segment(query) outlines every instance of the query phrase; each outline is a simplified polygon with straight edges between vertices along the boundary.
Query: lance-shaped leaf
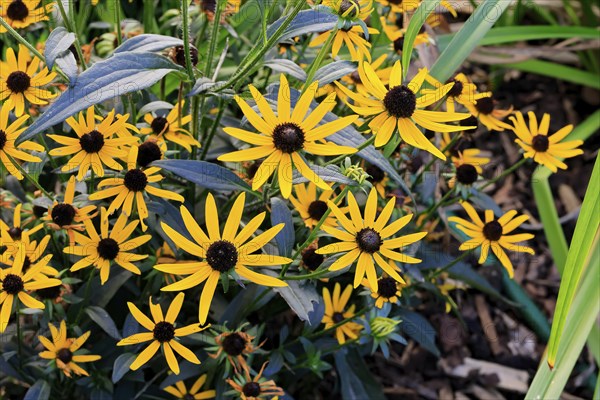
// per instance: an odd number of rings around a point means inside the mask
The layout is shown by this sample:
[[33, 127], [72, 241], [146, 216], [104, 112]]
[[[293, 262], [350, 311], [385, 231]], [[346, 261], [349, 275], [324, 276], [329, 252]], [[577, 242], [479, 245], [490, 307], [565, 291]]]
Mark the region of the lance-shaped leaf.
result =
[[219, 191], [227, 191], [242, 190], [251, 192], [250, 186], [232, 171], [228, 169], [209, 162], [192, 160], [160, 160], [151, 164], [171, 172], [193, 183], [206, 188]]
[[142, 34], [126, 40], [122, 45], [116, 48], [114, 52], [115, 54], [129, 52], [145, 53], [146, 52], [156, 52], [170, 47], [174, 47], [179, 45], [183, 45], [183, 40], [168, 36], [153, 34]]
[[[326, 11], [322, 8], [320, 9], [312, 9], [299, 12], [298, 14], [285, 30], [283, 34], [279, 39], [280, 42], [294, 37], [316, 32], [330, 31], [335, 27], [338, 22], [338, 16]], [[285, 20], [284, 16], [269, 26], [267, 30], [267, 36], [271, 37], [277, 30]]]

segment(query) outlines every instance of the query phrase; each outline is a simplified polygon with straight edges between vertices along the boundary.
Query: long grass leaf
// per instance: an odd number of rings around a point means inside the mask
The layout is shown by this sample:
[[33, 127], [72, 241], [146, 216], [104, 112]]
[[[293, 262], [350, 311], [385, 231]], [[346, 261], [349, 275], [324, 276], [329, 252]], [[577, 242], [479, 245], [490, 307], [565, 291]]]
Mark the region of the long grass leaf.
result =
[[402, 56], [403, 78], [406, 79], [407, 74], [414, 47], [414, 43], [417, 36], [424, 24], [427, 18], [435, 9], [442, 0], [432, 0], [430, 1], [426, 1], [421, 3], [413, 15], [411, 19], [404, 37]]
[[511, 68], [523, 71], [560, 79], [569, 82], [586, 86], [600, 90], [600, 80], [597, 74], [575, 68], [546, 61], [532, 59], [517, 63], [502, 64], [503, 67], [507, 68]]

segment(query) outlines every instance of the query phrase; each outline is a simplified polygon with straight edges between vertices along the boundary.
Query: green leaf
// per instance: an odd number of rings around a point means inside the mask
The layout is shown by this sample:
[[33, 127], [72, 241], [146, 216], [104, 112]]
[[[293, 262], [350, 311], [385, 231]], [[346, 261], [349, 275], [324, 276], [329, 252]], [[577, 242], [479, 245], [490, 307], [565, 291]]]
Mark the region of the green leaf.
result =
[[554, 366], [556, 359], [567, 316], [576, 293], [580, 284], [584, 269], [589, 258], [594, 251], [592, 245], [598, 239], [600, 223], [600, 210], [597, 206], [600, 202], [600, 192], [596, 186], [600, 179], [600, 159], [598, 155], [596, 160], [573, 236], [567, 258], [557, 301], [548, 352], [548, 362], [550, 366]]
[[586, 86], [596, 89], [600, 89], [600, 80], [597, 74], [596, 74], [579, 69], [551, 62], [533, 59], [517, 63], [500, 64], [503, 68], [511, 68], [526, 72], [528, 72], [559, 79], [569, 82]]
[[[274, 287], [272, 290], [280, 295], [284, 299], [291, 309], [298, 317], [301, 321], [309, 321], [309, 313], [313, 311], [315, 307], [315, 303], [319, 302], [320, 298], [313, 284], [309, 282], [293, 281], [287, 281], [288, 286], [284, 287]], [[262, 272], [269, 276], [278, 277], [278, 276], [275, 272], [268, 270], [263, 270]]]
[[[583, 39], [594, 39], [598, 38], [599, 32], [597, 29], [577, 26], [506, 26], [502, 27], [496, 27], [490, 30], [479, 42], [479, 46], [495, 45], [500, 44], [531, 40], [558, 39], [578, 38]], [[456, 34], [449, 34], [447, 35], [442, 35], [437, 38], [437, 43], [440, 51], [446, 49]]]
[[84, 310], [91, 319], [95, 322], [110, 336], [115, 339], [119, 340], [122, 338], [113, 320], [107, 312], [102, 308], [95, 306], [90, 306]]
[[[277, 39], [279, 42], [299, 36], [305, 35], [311, 33], [329, 31], [333, 29], [338, 22], [338, 16], [322, 9], [313, 9], [309, 10], [300, 11]], [[274, 37], [275, 33], [283, 24], [288, 16], [285, 16], [278, 20], [268, 27], [267, 34], [269, 38]]]
[[422, 2], [411, 17], [408, 27], [404, 36], [404, 40], [402, 54], [402, 74], [403, 80], [406, 78], [414, 47], [415, 40], [419, 32], [423, 26], [427, 18], [435, 9], [442, 0], [431, 0]]
[[440, 352], [436, 345], [435, 340], [436, 332], [427, 319], [426, 319], [421, 315], [412, 311], [404, 309], [399, 309], [397, 314], [400, 318], [402, 322], [400, 325], [402, 332], [414, 340], [427, 350], [437, 357], [440, 357]]
[[37, 380], [28, 390], [24, 396], [23, 400], [45, 400], [49, 399], [51, 392], [51, 388], [49, 384], [44, 380]]
[[125, 353], [117, 357], [113, 365], [112, 380], [113, 383], [117, 383], [129, 370], [130, 366], [137, 357], [137, 355], [132, 353]]
[[292, 214], [285, 202], [279, 198], [273, 197], [271, 200], [271, 221], [272, 227], [283, 222], [284, 226], [281, 230], [275, 237], [280, 255], [288, 257], [291, 255], [295, 240], [295, 234]]
[[340, 384], [342, 399], [347, 400], [362, 399], [381, 400], [386, 399], [380, 386], [375, 380], [364, 362], [364, 359], [353, 349], [348, 348], [344, 351], [337, 351], [334, 355], [336, 368], [341, 381]]
[[482, 39], [492, 27], [511, 3], [510, 1], [502, 0], [487, 0], [480, 4], [458, 33], [454, 37], [448, 46], [442, 53], [430, 71], [431, 75], [435, 77], [442, 82], [447, 81], [458, 69], [466, 59], [479, 44]]
[[204, 161], [192, 160], [159, 160], [151, 164], [171, 172], [193, 183], [206, 188], [219, 191], [231, 191], [242, 190], [252, 192], [251, 187], [242, 179], [230, 170], [216, 164]]

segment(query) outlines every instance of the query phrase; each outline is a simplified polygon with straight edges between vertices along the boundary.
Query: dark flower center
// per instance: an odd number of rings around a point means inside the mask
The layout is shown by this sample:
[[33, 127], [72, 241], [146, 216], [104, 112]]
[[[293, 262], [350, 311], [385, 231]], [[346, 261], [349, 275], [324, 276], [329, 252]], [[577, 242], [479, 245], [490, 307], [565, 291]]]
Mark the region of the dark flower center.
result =
[[350, 76], [351, 80], [355, 83], [357, 84], [361, 84], [362, 82], [362, 80], [358, 71], [355, 71], [350, 74]]
[[397, 39], [393, 42], [394, 50], [399, 53], [403, 50], [404, 41], [404, 37], [402, 37]]
[[303, 130], [299, 126], [294, 123], [285, 123], [276, 126], [272, 134], [274, 146], [279, 150], [285, 153], [293, 153], [303, 148], [305, 137]]
[[475, 117], [471, 115], [471, 116], [463, 120], [459, 121], [459, 125], [464, 126], [472, 126], [476, 127], [475, 130], [478, 126], [478, 119]]
[[401, 4], [403, 0], [388, 0], [388, 2], [395, 5], [399, 5]]
[[339, 15], [343, 15], [350, 10], [352, 10], [348, 13], [347, 17], [354, 18], [359, 14], [360, 10], [360, 6], [357, 0], [342, 0], [339, 10]]
[[193, 400], [195, 399], [194, 395], [193, 395], [189, 393], [188, 393], [184, 395], [183, 400]]
[[20, 240], [22, 236], [22, 229], [18, 227], [13, 227], [8, 230], [8, 232], [9, 236], [14, 240]]
[[16, 0], [11, 2], [6, 10], [6, 14], [8, 18], [16, 21], [24, 21], [29, 14], [29, 10], [22, 0]]
[[228, 355], [233, 356], [237, 356], [243, 353], [247, 343], [243, 336], [236, 332], [234, 332], [224, 338], [222, 344], [224, 350]]
[[73, 357], [73, 353], [67, 348], [61, 348], [57, 353], [56, 357], [65, 364], [67, 364], [71, 361]]
[[332, 317], [333, 320], [335, 324], [339, 323], [345, 319], [342, 313], [340, 312], [335, 312]]
[[382, 170], [378, 167], [374, 165], [369, 165], [366, 169], [366, 173], [370, 175], [370, 178], [368, 178], [368, 181], [372, 183], [377, 183], [382, 182], [385, 177], [385, 174], [383, 170]]
[[211, 244], [206, 252], [206, 260], [212, 269], [222, 273], [234, 268], [238, 260], [238, 253], [235, 245], [228, 241], [220, 240]]
[[252, 382], [247, 382], [242, 388], [242, 393], [247, 397], [256, 397], [260, 395], [261, 391], [261, 389], [259, 383], [251, 381]]
[[501, 238], [503, 233], [503, 229], [499, 222], [498, 222], [494, 220], [485, 224], [483, 228], [483, 234], [485, 238], [491, 241], [497, 241]]
[[548, 149], [550, 144], [547, 136], [543, 135], [535, 135], [532, 140], [532, 148], [537, 152], [546, 152]]
[[416, 97], [413, 91], [403, 84], [390, 89], [384, 98], [383, 103], [389, 114], [397, 118], [408, 118], [412, 116], [416, 108]]
[[8, 140], [7, 136], [5, 132], [6, 131], [4, 131], [0, 129], [0, 150], [2, 150], [6, 144]]
[[328, 209], [327, 203], [324, 203], [326, 202], [319, 200], [318, 200], [311, 202], [311, 203], [308, 208], [308, 212], [311, 219], [318, 221], [321, 219]]
[[475, 107], [479, 113], [486, 115], [487, 115], [491, 114], [494, 110], [495, 105], [492, 97], [485, 97], [480, 99], [476, 101]]
[[24, 283], [21, 277], [17, 275], [13, 274], [7, 274], [2, 282], [2, 287], [3, 291], [4, 291], [10, 295], [15, 295], [24, 290]]
[[19, 71], [15, 71], [10, 74], [6, 80], [6, 84], [10, 91], [14, 93], [22, 93], [26, 91], [30, 86], [31, 82], [31, 78], [25, 72]]
[[385, 298], [390, 298], [396, 295], [397, 289], [397, 285], [394, 279], [389, 277], [385, 277], [378, 280], [378, 294]]
[[64, 203], [60, 203], [53, 207], [51, 211], [51, 217], [54, 223], [61, 227], [71, 225], [74, 219], [76, 212], [73, 206], [69, 204]]
[[105, 142], [103, 134], [96, 130], [94, 130], [88, 133], [87, 133], [80, 137], [79, 141], [82, 149], [88, 153], [98, 153], [103, 147]]
[[34, 205], [32, 209], [34, 215], [38, 218], [42, 218], [47, 211], [47, 208], [42, 207], [37, 205]]
[[[175, 63], [181, 66], [186, 66], [185, 55], [185, 50], [183, 45], [175, 46], [174, 59]], [[193, 66], [197, 66], [199, 59], [198, 54], [198, 50], [194, 47], [190, 45], [190, 59]]]
[[50, 287], [36, 290], [37, 295], [42, 299], [47, 299], [51, 300], [55, 299], [60, 295], [62, 287], [61, 285], [58, 285]]
[[200, 0], [200, 4], [203, 11], [205, 12], [209, 12], [213, 13], [217, 10], [216, 9], [217, 0]]
[[456, 173], [456, 178], [459, 183], [466, 185], [470, 185], [474, 183], [478, 178], [478, 174], [476, 169], [473, 165], [469, 164], [463, 164], [457, 168]]
[[97, 246], [97, 251], [100, 257], [106, 260], [112, 260], [116, 258], [120, 250], [119, 245], [114, 239], [110, 238], [105, 238], [100, 240]]
[[168, 130], [168, 126], [169, 126], [167, 119], [164, 117], [155, 117], [151, 124], [151, 127], [154, 133], [158, 135]]
[[356, 237], [356, 241], [360, 249], [365, 252], [370, 253], [374, 253], [379, 250], [382, 244], [381, 238], [378, 232], [370, 228], [363, 228], [357, 233]]
[[148, 181], [147, 177], [145, 173], [139, 169], [133, 169], [128, 171], [125, 175], [124, 180], [124, 186], [128, 189], [135, 192], [143, 191], [147, 185]]
[[162, 156], [162, 153], [159, 146], [153, 141], [146, 141], [138, 147], [138, 153], [137, 162], [140, 166], [144, 168], [154, 161], [160, 160]]
[[457, 97], [461, 95], [464, 87], [463, 83], [457, 80], [453, 79], [449, 81], [446, 83], [450, 83], [454, 82], [454, 85], [447, 94], [450, 97]]
[[175, 330], [174, 325], [170, 323], [165, 321], [161, 321], [156, 324], [153, 330], [153, 335], [156, 340], [162, 343], [171, 341], [175, 336]]
[[305, 266], [312, 271], [316, 270], [323, 262], [325, 257], [321, 254], [316, 253], [316, 248], [308, 248], [302, 252], [302, 261]]

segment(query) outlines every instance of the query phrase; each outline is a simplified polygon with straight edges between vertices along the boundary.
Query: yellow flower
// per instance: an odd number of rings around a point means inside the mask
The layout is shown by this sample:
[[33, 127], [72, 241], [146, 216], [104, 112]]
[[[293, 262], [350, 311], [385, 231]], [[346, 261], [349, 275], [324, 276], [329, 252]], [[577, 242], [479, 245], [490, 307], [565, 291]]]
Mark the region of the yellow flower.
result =
[[183, 127], [192, 121], [192, 115], [181, 116], [179, 112], [184, 110], [185, 105], [185, 101], [181, 101], [172, 108], [166, 116], [156, 116], [151, 113], [145, 114], [144, 120], [149, 126], [140, 129], [140, 133], [145, 135], [149, 134], [156, 138], [159, 145], [169, 141], [177, 144], [185, 148], [188, 152], [192, 152], [192, 146], [200, 147], [200, 143], [196, 139], [192, 137], [190, 132]]
[[115, 133], [123, 130], [129, 116], [127, 115], [115, 118], [115, 110], [111, 111], [106, 118], [100, 118], [98, 124], [93, 106], [88, 108], [85, 116], [80, 112], [78, 122], [74, 117], [70, 117], [66, 121], [76, 133], [77, 138], [73, 138], [59, 135], [47, 135], [52, 139], [65, 146], [51, 150], [48, 155], [55, 156], [62, 156], [73, 155], [67, 164], [60, 169], [63, 173], [79, 168], [76, 180], [82, 181], [90, 168], [99, 178], [104, 176], [104, 165], [116, 171], [122, 170], [122, 166], [115, 159], [123, 159], [127, 156], [127, 152], [123, 147], [135, 144], [138, 140], [135, 136], [112, 138]]
[[454, 113], [424, 110], [424, 108], [436, 102], [452, 89], [453, 84], [447, 84], [431, 93], [416, 98], [428, 73], [426, 69], [421, 69], [417, 75], [406, 85], [402, 85], [402, 70], [400, 60], [394, 64], [390, 77], [389, 88], [385, 86], [375, 72], [370, 63], [364, 62], [359, 66], [359, 74], [364, 85], [375, 99], [351, 91], [343, 87], [338, 82], [338, 86], [357, 104], [349, 106], [358, 114], [364, 116], [375, 116], [368, 125], [376, 136], [375, 146], [380, 147], [388, 143], [397, 128], [402, 139], [410, 145], [427, 151], [443, 160], [447, 159], [425, 136], [418, 128], [416, 124], [428, 129], [438, 132], [452, 132], [464, 130], [464, 127], [443, 124], [442, 122], [458, 121], [468, 118], [470, 114], [462, 113]]
[[25, 229], [21, 222], [21, 213], [22, 203], [20, 203], [15, 206], [13, 213], [13, 219], [12, 226], [10, 226], [0, 219], [0, 246], [6, 246], [7, 248], [4, 252], [12, 256], [18, 253], [29, 241], [29, 237], [44, 227], [41, 223], [30, 229]]
[[5, 62], [0, 61], [0, 101], [4, 101], [4, 107], [10, 110], [15, 110], [15, 114], [18, 118], [24, 114], [25, 106], [25, 100], [35, 105], [44, 105], [49, 104], [47, 100], [56, 96], [41, 87], [51, 82], [57, 75], [53, 72], [49, 72], [47, 67], [44, 67], [41, 72], [37, 73], [40, 63], [40, 59], [36, 57], [32, 58], [27, 48], [20, 44], [19, 47], [18, 60], [13, 49], [8, 47]]
[[[294, 185], [296, 197], [290, 196], [290, 200], [308, 228], [312, 228], [317, 224], [328, 209], [327, 203], [335, 193], [332, 191], [324, 191], [317, 197], [317, 186], [309, 181], [307, 185], [303, 184]], [[325, 220], [324, 225], [335, 226], [336, 222], [331, 213]]]
[[395, 251], [418, 241], [426, 235], [424, 231], [394, 238], [390, 238], [410, 222], [413, 216], [409, 214], [387, 225], [395, 206], [395, 198], [390, 199], [377, 218], [377, 190], [372, 188], [368, 197], [363, 217], [353, 194], [349, 192], [347, 197], [349, 207], [350, 219], [330, 201], [329, 205], [343, 230], [326, 226], [321, 227], [325, 232], [341, 241], [327, 245], [317, 250], [317, 254], [326, 254], [342, 252], [347, 252], [338, 259], [328, 268], [332, 271], [340, 270], [352, 264], [358, 259], [354, 280], [354, 288], [358, 287], [366, 273], [370, 287], [374, 290], [378, 290], [377, 274], [374, 262], [386, 273], [400, 283], [405, 283], [398, 273], [399, 269], [395, 262], [410, 263], [420, 263], [421, 260]]
[[529, 216], [523, 215], [516, 217], [517, 211], [512, 210], [507, 212], [496, 220], [492, 210], [485, 210], [485, 224], [481, 219], [473, 207], [468, 202], [462, 202], [461, 204], [471, 219], [471, 222], [459, 217], [451, 217], [447, 220], [457, 223], [456, 227], [471, 238], [460, 246], [459, 250], [472, 250], [481, 246], [481, 252], [479, 260], [479, 264], [483, 264], [487, 258], [490, 248], [508, 272], [512, 279], [514, 273], [512, 264], [509, 258], [503, 249], [519, 252], [534, 254], [534, 250], [529, 247], [516, 245], [516, 243], [528, 240], [534, 238], [534, 234], [522, 234], [508, 235], [521, 225], [521, 224], [529, 219]]
[[383, 308], [384, 303], [388, 302], [393, 304], [398, 302], [398, 300], [401, 295], [401, 290], [405, 285], [385, 275], [378, 279], [378, 287], [375, 291], [370, 285], [367, 279], [362, 279], [362, 285], [366, 287], [371, 292], [371, 296], [375, 301], [375, 306], [378, 308]]
[[330, 156], [355, 153], [357, 149], [346, 146], [339, 146], [330, 142], [323, 142], [326, 137], [350, 125], [356, 120], [357, 116], [344, 117], [328, 123], [318, 126], [324, 116], [336, 106], [335, 94], [331, 94], [306, 117], [317, 90], [318, 82], [312, 83], [301, 96], [292, 113], [290, 103], [290, 87], [283, 73], [280, 78], [276, 116], [267, 101], [253, 85], [248, 86], [263, 117], [259, 116], [239, 95], [234, 98], [252, 126], [258, 130], [259, 135], [242, 129], [229, 127], [223, 129], [226, 133], [240, 140], [258, 146], [222, 155], [217, 159], [231, 162], [253, 160], [266, 157], [256, 172], [252, 184], [253, 191], [259, 189], [277, 169], [278, 179], [283, 197], [288, 198], [292, 190], [292, 168], [295, 167], [303, 176], [323, 190], [331, 190], [330, 186], [311, 170], [301, 155], [301, 151], [317, 155]]
[[[355, 305], [351, 305], [350, 307], [346, 307], [352, 292], [352, 285], [347, 285], [342, 294], [340, 284], [336, 283], [334, 287], [333, 295], [331, 295], [329, 289], [326, 287], [323, 288], [323, 296], [325, 308], [324, 315], [321, 322], [325, 324], [325, 329], [328, 329], [341, 322], [346, 319], [351, 318], [355, 316]], [[360, 332], [363, 328], [361, 324], [349, 321], [335, 328], [335, 335], [339, 344], [345, 344], [346, 338], [357, 339]]]
[[233, 388], [234, 393], [242, 400], [257, 400], [265, 398], [275, 400], [277, 397], [272, 396], [282, 396], [285, 394], [283, 389], [279, 388], [273, 380], [268, 380], [262, 378], [262, 374], [268, 362], [265, 362], [257, 375], [252, 379], [248, 370], [244, 370], [244, 375], [235, 375], [233, 379], [228, 379], [226, 380]]
[[67, 330], [66, 323], [63, 319], [58, 330], [53, 324], [48, 324], [51, 333], [52, 341], [43, 336], [38, 336], [38, 338], [46, 350], [39, 353], [40, 357], [46, 359], [55, 360], [57, 367], [62, 370], [66, 376], [71, 377], [72, 372], [78, 375], [89, 376], [88, 372], [79, 366], [77, 363], [88, 362], [92, 362], [101, 359], [101, 355], [79, 354], [75, 354], [87, 340], [90, 335], [90, 331], [86, 332], [78, 338], [67, 338]]
[[[384, 85], [388, 85], [392, 67], [380, 68], [387, 58], [387, 54], [384, 54], [374, 61], [371, 65], [376, 74]], [[368, 88], [363, 84], [358, 69], [352, 73], [343, 77], [341, 81], [347, 85], [345, 86], [354, 85], [356, 91], [361, 94], [368, 95]], [[345, 99], [346, 98], [345, 94], [334, 85], [333, 86], [339, 91], [338, 96], [339, 98], [341, 93]]]
[[179, 365], [175, 356], [174, 351], [190, 362], [196, 364], [200, 364], [200, 361], [193, 352], [181, 344], [175, 339], [196, 333], [208, 328], [209, 325], [203, 328], [201, 325], [196, 323], [179, 328], [175, 328], [175, 321], [181, 309], [184, 299], [184, 293], [179, 293], [174, 299], [170, 305], [167, 312], [164, 316], [160, 304], [153, 304], [151, 296], [148, 300], [153, 321], [140, 311], [133, 303], [129, 302], [127, 304], [131, 313], [137, 322], [149, 331], [135, 334], [123, 339], [117, 343], [117, 346], [130, 345], [134, 345], [150, 341], [151, 342], [137, 357], [130, 367], [131, 370], [136, 370], [148, 362], [154, 355], [161, 346], [169, 367], [176, 375], [180, 374]]
[[[386, 7], [390, 7], [392, 12], [396, 12], [403, 13], [412, 11], [418, 8], [423, 0], [377, 0], [380, 4]], [[450, 2], [446, 0], [441, 0], [440, 5], [447, 9], [454, 17], [457, 17], [457, 13], [456, 11]]]
[[54, 201], [53, 205], [49, 208], [47, 216], [42, 219], [49, 221], [48, 224], [52, 229], [58, 230], [62, 229], [66, 230], [71, 246], [74, 242], [74, 230], [83, 231], [84, 227], [81, 223], [86, 219], [92, 218], [95, 214], [88, 215], [97, 209], [94, 205], [90, 205], [79, 208], [74, 206], [74, 197], [76, 181], [75, 176], [71, 176], [68, 182], [64, 195], [63, 202]]
[[[54, 268], [47, 264], [52, 257], [52, 254], [48, 254], [43, 257], [44, 253], [51, 238], [51, 235], [45, 235], [39, 243], [35, 240], [30, 240], [28, 236], [24, 237], [22, 242], [25, 253], [22, 270], [26, 272], [31, 268], [36, 268], [40, 263], [42, 267], [39, 271], [39, 276], [34, 278], [44, 279], [48, 276], [56, 277], [60, 273]], [[14, 260], [14, 254], [6, 250], [0, 257], [0, 262], [9, 266], [13, 264]]]
[[186, 207], [182, 205], [180, 209], [182, 218], [187, 229], [194, 239], [190, 240], [162, 221], [160, 226], [174, 243], [187, 252], [204, 260], [197, 262], [166, 264], [156, 265], [154, 268], [162, 272], [178, 275], [191, 275], [176, 283], [163, 287], [162, 291], [180, 291], [194, 287], [206, 281], [200, 297], [199, 320], [203, 325], [206, 321], [215, 290], [222, 273], [227, 280], [229, 275], [239, 276], [260, 285], [275, 287], [288, 286], [285, 282], [273, 277], [257, 273], [248, 267], [276, 266], [291, 263], [291, 259], [279, 256], [257, 253], [262, 247], [274, 238], [285, 224], [279, 224], [248, 241], [265, 219], [266, 212], [259, 214], [246, 224], [238, 233], [245, 204], [245, 192], [239, 195], [227, 216], [222, 236], [220, 232], [219, 213], [213, 196], [209, 192], [205, 207], [205, 216], [208, 236], [200, 227]]
[[468, 103], [464, 104], [472, 115], [475, 117], [490, 130], [503, 131], [506, 129], [511, 129], [513, 127], [501, 121], [503, 119], [507, 116], [513, 113], [513, 109], [512, 105], [508, 110], [500, 110], [496, 109], [496, 102], [489, 91], [485, 93], [474, 94], [474, 103]]
[[[446, 96], [446, 108], [448, 112], [454, 113], [456, 110], [456, 103], [466, 106], [467, 105], [473, 105], [476, 101], [477, 87], [463, 73], [459, 73], [453, 78], [447, 81], [446, 84], [453, 83], [455, 84]], [[444, 85], [432, 76], [428, 75], [425, 80], [437, 89], [443, 87]], [[422, 93], [431, 93], [435, 90], [429, 89], [424, 89]]]
[[44, 263], [38, 263], [24, 273], [23, 268], [25, 257], [25, 249], [22, 247], [16, 255], [10, 268], [0, 268], [0, 303], [2, 307], [0, 311], [0, 333], [3, 333], [9, 322], [13, 304], [16, 296], [26, 307], [38, 309], [44, 309], [46, 305], [30, 296], [27, 292], [60, 285], [62, 280], [52, 278], [44, 277], [40, 274], [41, 270], [45, 267]]
[[[53, 7], [52, 3], [46, 5], [38, 8], [40, 0], [0, 0], [0, 15], [13, 29], [21, 29], [33, 24], [50, 20], [47, 14], [52, 11]], [[0, 25], [0, 33], [3, 33], [7, 32], [6, 28]]]
[[106, 282], [109, 276], [110, 266], [113, 261], [123, 268], [138, 275], [142, 272], [132, 263], [144, 259], [149, 255], [140, 255], [131, 253], [131, 251], [149, 241], [153, 237], [149, 235], [136, 236], [132, 239], [127, 240], [140, 222], [136, 221], [127, 224], [127, 216], [121, 212], [109, 235], [109, 223], [106, 209], [102, 207], [100, 215], [100, 236], [97, 232], [92, 221], [88, 219], [83, 221], [88, 237], [78, 232], [74, 232], [75, 240], [78, 246], [70, 246], [63, 249], [65, 253], [83, 257], [70, 268], [71, 271], [76, 271], [89, 266], [93, 266], [99, 270], [102, 285]]
[[96, 192], [89, 196], [89, 200], [98, 200], [110, 197], [115, 197], [111, 203], [107, 213], [111, 214], [119, 208], [128, 216], [131, 216], [134, 200], [136, 205], [138, 215], [141, 226], [144, 232], [147, 228], [144, 221], [149, 215], [144, 197], [144, 193], [150, 194], [159, 197], [176, 201], [183, 202], [184, 198], [180, 194], [150, 185], [150, 183], [156, 183], [162, 180], [163, 176], [159, 174], [160, 168], [156, 167], [152, 167], [145, 169], [141, 169], [137, 168], [138, 153], [138, 146], [131, 146], [127, 161], [127, 166], [128, 170], [125, 174], [123, 178], [108, 178], [101, 181], [98, 185], [98, 189], [109, 186], [109, 188]]
[[[357, 25], [356, 25], [346, 30], [344, 29], [337, 30], [332, 45], [331, 54], [333, 58], [337, 57], [343, 43], [345, 43], [351, 56], [351, 61], [362, 61], [364, 58], [371, 62], [371, 44], [363, 37], [364, 33], [363, 28]], [[315, 47], [321, 45], [327, 41], [332, 33], [332, 31], [327, 31], [318, 35], [314, 40], [310, 42], [309, 47]], [[368, 34], [376, 34], [380, 32], [373, 28], [368, 28]]]
[[[380, 16], [380, 21], [384, 32], [388, 38], [392, 43], [392, 47], [397, 53], [401, 54], [404, 46], [404, 37], [406, 33], [405, 18], [403, 14], [390, 13], [388, 17]], [[414, 47], [432, 42], [432, 40], [426, 30], [424, 25], [416, 37], [413, 44]], [[432, 14], [427, 17], [426, 24], [432, 27], [432, 28], [440, 25], [440, 19], [436, 15]]]
[[524, 158], [532, 158], [538, 163], [545, 166], [555, 173], [559, 169], [566, 169], [567, 165], [558, 158], [571, 158], [584, 153], [582, 149], [576, 149], [583, 144], [583, 140], [576, 140], [561, 142], [573, 131], [573, 126], [569, 125], [562, 128], [552, 135], [548, 136], [550, 118], [550, 114], [545, 114], [539, 124], [535, 115], [532, 111], [528, 113], [529, 119], [529, 128], [526, 123], [521, 112], [516, 112], [515, 117], [511, 116], [510, 119], [514, 125], [512, 129], [518, 137], [515, 141], [519, 146], [525, 150]]
[[365, 168], [365, 172], [370, 176], [367, 179], [373, 186], [377, 191], [377, 192], [381, 198], [386, 198], [386, 186], [389, 179], [386, 173], [375, 165], [371, 164]]
[[[213, 21], [214, 19], [218, 0], [199, 0], [201, 10], [205, 13], [209, 21]], [[221, 15], [221, 23], [224, 23], [225, 18], [238, 12], [240, 8], [242, 0], [227, 0], [224, 8]]]
[[163, 390], [174, 396], [178, 399], [187, 400], [198, 399], [196, 400], [205, 399], [211, 399], [216, 397], [216, 390], [211, 390], [199, 391], [205, 383], [207, 379], [207, 375], [205, 374], [199, 377], [188, 391], [183, 381], [179, 381], [174, 384], [176, 385], [165, 387]]
[[0, 110], [0, 161], [8, 173], [21, 180], [25, 177], [15, 165], [15, 159], [30, 162], [39, 162], [43, 161], [39, 157], [29, 154], [23, 150], [43, 152], [45, 147], [31, 141], [26, 141], [15, 146], [15, 142], [19, 136], [25, 129], [20, 127], [29, 117], [29, 115], [23, 115], [9, 125], [9, 114], [11, 109], [6, 103]]
[[248, 366], [244, 357], [256, 351], [259, 346], [256, 346], [252, 343], [255, 337], [239, 330], [230, 332], [228, 331], [219, 334], [214, 339], [216, 346], [213, 348], [207, 348], [206, 351], [216, 350], [216, 353], [211, 353], [207, 354], [214, 359], [218, 359], [223, 353], [236, 372], [240, 370], [238, 369], [248, 370]]
[[334, 10], [340, 16], [353, 20], [358, 20], [356, 19], [364, 20], [369, 17], [373, 9], [373, 0], [323, 0], [321, 4]]

